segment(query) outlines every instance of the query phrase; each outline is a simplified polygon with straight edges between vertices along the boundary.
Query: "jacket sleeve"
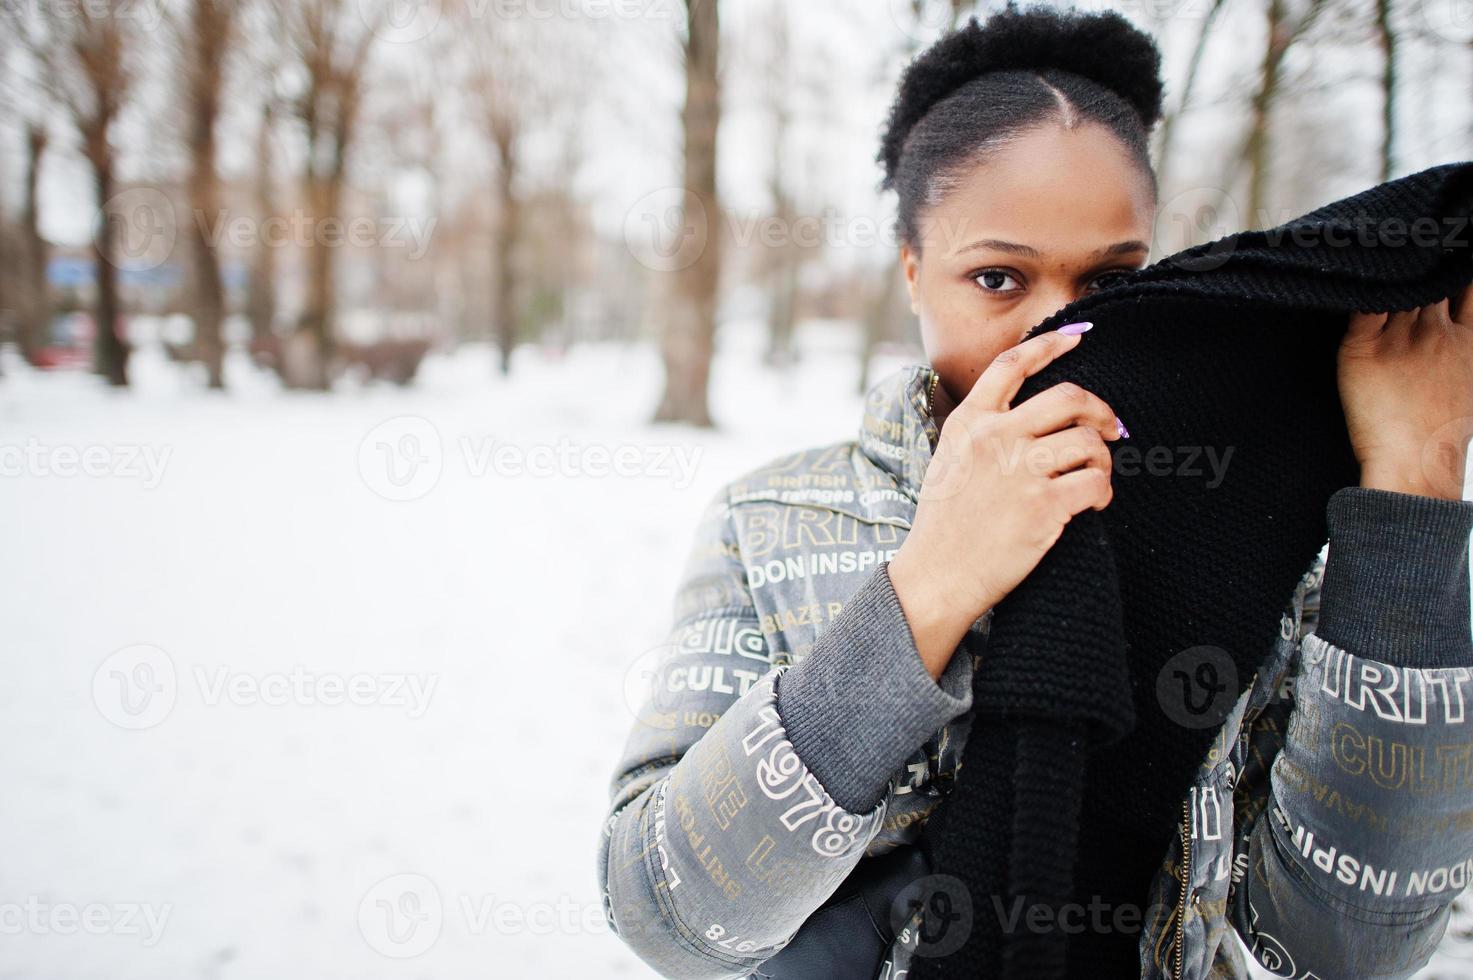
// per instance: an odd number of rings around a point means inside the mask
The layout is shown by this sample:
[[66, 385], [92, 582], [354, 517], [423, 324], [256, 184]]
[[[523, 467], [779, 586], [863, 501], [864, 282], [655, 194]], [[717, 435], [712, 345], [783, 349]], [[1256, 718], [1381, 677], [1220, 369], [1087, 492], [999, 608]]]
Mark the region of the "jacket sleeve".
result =
[[780, 950], [862, 859], [881, 827], [907, 760], [927, 737], [971, 706], [971, 658], [956, 655], [938, 682], [926, 672], [882, 562], [818, 635], [810, 651], [795, 664], [774, 663], [747, 583], [725, 491], [710, 501], [678, 585], [668, 645], [657, 655], [610, 786], [610, 806], [599, 845], [598, 872], [607, 923], [626, 945], [660, 975], [672, 978], [742, 977]]
[[1241, 826], [1234, 883], [1229, 899], [1231, 919], [1254, 957], [1278, 977], [1405, 978], [1427, 963], [1446, 929], [1452, 902], [1467, 883], [1473, 857], [1473, 729], [1466, 710], [1473, 650], [1470, 634], [1469, 536], [1473, 528], [1473, 504], [1353, 487], [1332, 496], [1327, 513], [1330, 539], [1317, 605], [1307, 600], [1301, 641], [1290, 668], [1292, 695], [1276, 705], [1287, 722], [1271, 768], [1266, 802]]

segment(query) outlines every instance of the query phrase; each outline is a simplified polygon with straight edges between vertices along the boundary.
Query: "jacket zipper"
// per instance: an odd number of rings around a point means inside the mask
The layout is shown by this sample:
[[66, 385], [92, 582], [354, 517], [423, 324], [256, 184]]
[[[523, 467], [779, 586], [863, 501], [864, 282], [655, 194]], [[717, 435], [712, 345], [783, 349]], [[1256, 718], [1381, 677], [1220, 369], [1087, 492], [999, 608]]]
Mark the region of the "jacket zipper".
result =
[[939, 381], [939, 374], [933, 371], [931, 381], [928, 387], [928, 391], [926, 403], [926, 411], [928, 416], [934, 420], [934, 413], [933, 409], [934, 397], [937, 385]]
[[1190, 882], [1190, 814], [1188, 801], [1183, 798], [1181, 837], [1183, 855], [1181, 866], [1181, 885], [1176, 916], [1175, 963], [1172, 980], [1182, 980], [1183, 973], [1184, 919]]

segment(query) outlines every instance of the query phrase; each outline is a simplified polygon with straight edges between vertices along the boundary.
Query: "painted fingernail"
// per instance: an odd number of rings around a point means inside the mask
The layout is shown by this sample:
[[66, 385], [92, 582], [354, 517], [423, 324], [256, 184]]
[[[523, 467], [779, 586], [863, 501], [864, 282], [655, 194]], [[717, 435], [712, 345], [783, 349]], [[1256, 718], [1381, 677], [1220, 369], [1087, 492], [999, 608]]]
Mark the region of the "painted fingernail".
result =
[[1117, 425], [1118, 432], [1121, 438], [1127, 438], [1131, 435], [1123, 422], [1122, 422], [1117, 415], [1115, 418]]
[[1091, 329], [1093, 325], [1090, 321], [1082, 321], [1065, 325], [1057, 328], [1059, 333], [1070, 335], [1079, 335]]

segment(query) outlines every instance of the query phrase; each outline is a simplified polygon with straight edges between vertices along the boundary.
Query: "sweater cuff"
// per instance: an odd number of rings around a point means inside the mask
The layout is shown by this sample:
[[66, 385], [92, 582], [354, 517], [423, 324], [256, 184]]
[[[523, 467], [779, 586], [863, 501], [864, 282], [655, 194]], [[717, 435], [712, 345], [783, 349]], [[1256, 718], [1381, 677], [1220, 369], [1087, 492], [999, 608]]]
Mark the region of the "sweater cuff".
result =
[[797, 754], [836, 803], [851, 813], [868, 813], [886, 796], [888, 781], [929, 737], [972, 706], [972, 662], [963, 642], [937, 681], [925, 668], [888, 574], [888, 562], [882, 562], [818, 637], [807, 656], [777, 677], [777, 706], [782, 725]]
[[1316, 634], [1325, 641], [1359, 656], [1396, 666], [1423, 668], [1473, 665], [1473, 640], [1470, 636], [1469, 538], [1473, 530], [1473, 502], [1445, 500], [1372, 488], [1346, 487], [1331, 495], [1327, 508], [1329, 540]]

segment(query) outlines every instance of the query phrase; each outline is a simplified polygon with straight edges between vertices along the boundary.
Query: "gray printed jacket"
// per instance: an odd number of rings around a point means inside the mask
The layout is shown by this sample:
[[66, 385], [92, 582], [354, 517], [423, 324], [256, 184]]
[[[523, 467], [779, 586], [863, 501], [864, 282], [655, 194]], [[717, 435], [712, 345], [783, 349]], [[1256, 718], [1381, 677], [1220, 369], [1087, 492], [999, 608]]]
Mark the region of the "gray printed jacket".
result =
[[[783, 456], [726, 485], [705, 511], [674, 602], [672, 631], [612, 777], [597, 866], [606, 919], [623, 942], [663, 977], [747, 978], [786, 944], [859, 863], [914, 840], [929, 813], [950, 789], [971, 722], [971, 672], [984, 652], [990, 613], [975, 622], [938, 682], [924, 670], [886, 569], [907, 532], [938, 432], [925, 406], [930, 366], [913, 364], [883, 379], [869, 391], [859, 437]], [[1473, 659], [1469, 612], [1468, 550], [1473, 504], [1354, 487], [1335, 493], [1328, 508], [1329, 539], [1288, 600], [1276, 649], [1234, 705], [1184, 802], [1180, 841], [1166, 852], [1139, 927], [1141, 976], [1149, 979], [1248, 977], [1234, 928], [1262, 966], [1277, 976], [1298, 978], [1407, 977], [1427, 962], [1446, 929], [1451, 904], [1473, 868], [1473, 732], [1464, 709]], [[897, 933], [877, 976], [903, 979], [918, 948], [919, 910]], [[1175, 479], [1213, 479], [1210, 466], [1179, 461]]]

